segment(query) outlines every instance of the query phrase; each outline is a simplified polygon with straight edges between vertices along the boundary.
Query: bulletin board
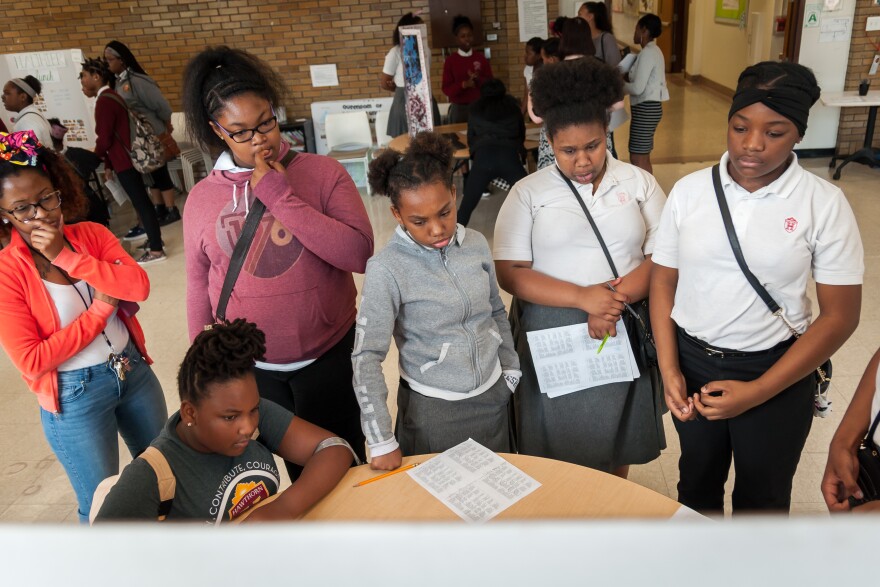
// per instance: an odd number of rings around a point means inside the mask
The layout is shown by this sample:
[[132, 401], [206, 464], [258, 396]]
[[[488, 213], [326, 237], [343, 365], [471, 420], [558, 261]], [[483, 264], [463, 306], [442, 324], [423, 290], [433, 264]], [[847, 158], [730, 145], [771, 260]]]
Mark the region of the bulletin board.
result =
[[478, 47], [484, 45], [485, 39], [482, 27], [481, 6], [481, 0], [429, 0], [429, 15], [425, 20], [430, 21], [431, 33], [431, 44], [433, 48], [458, 48], [458, 42], [452, 31], [453, 18], [458, 15], [468, 16], [474, 27], [474, 38], [473, 45]]
[[[0, 55], [0, 86], [11, 79], [33, 75], [42, 83], [42, 91], [34, 103], [45, 118], [58, 118], [68, 129], [65, 139], [65, 145], [93, 149], [96, 139], [94, 127], [94, 99], [86, 98], [82, 92], [79, 76], [84, 55], [80, 49], [67, 49], [63, 50], [8, 54]], [[9, 130], [13, 128], [10, 117], [16, 115], [1, 108], [0, 116]]]
[[745, 20], [748, 7], [748, 0], [716, 0], [715, 11], [715, 22], [742, 26], [745, 25]]

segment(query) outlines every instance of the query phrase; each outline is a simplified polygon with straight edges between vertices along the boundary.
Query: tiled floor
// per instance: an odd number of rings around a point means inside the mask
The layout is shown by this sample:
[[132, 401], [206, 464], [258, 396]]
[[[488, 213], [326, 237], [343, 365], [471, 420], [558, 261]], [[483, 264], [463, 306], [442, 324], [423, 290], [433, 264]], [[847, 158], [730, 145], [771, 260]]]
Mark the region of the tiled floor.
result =
[[[864, 368], [880, 341], [880, 233], [873, 228], [880, 223], [880, 208], [875, 203], [880, 172], [857, 165], [847, 167], [840, 183], [855, 210], [866, 251], [866, 273], [861, 324], [855, 334], [834, 358], [835, 367], [831, 393], [835, 410], [829, 418], [815, 420], [795, 481], [792, 510], [794, 514], [826, 514], [819, 490], [828, 444], [840, 420]], [[43, 438], [36, 402], [4, 354], [0, 353], [0, 378], [7, 383], [0, 391], [0, 518], [8, 522], [76, 522], [74, 494], [63, 471]], [[657, 133], [654, 157], [655, 173], [662, 187], [668, 191], [678, 178], [715, 160], [724, 150], [728, 100], [677, 79], [670, 79], [671, 101], [665, 104], [665, 114]], [[155, 364], [154, 368], [164, 388], [170, 411], [179, 405], [174, 383], [177, 367], [188, 345], [184, 304], [185, 284], [181, 223], [162, 229], [169, 256], [168, 262], [147, 268], [152, 282], [152, 296], [142, 307], [140, 317]], [[653, 463], [631, 468], [631, 480], [674, 498], [676, 494], [678, 446], [675, 432], [667, 415], [667, 450]], [[395, 226], [385, 198], [364, 196], [376, 236], [377, 249], [387, 241]], [[495, 216], [505, 194], [498, 192], [480, 202], [470, 225], [492, 239]], [[120, 234], [131, 225], [131, 206], [116, 213], [113, 228]], [[396, 352], [390, 352], [385, 364], [389, 389], [396, 390]], [[821, 177], [829, 177], [826, 159], [802, 160], [803, 165]], [[627, 133], [625, 126], [615, 133], [618, 145], [625, 154]], [[121, 445], [122, 463], [130, 460]], [[395, 398], [389, 399], [394, 410]]]

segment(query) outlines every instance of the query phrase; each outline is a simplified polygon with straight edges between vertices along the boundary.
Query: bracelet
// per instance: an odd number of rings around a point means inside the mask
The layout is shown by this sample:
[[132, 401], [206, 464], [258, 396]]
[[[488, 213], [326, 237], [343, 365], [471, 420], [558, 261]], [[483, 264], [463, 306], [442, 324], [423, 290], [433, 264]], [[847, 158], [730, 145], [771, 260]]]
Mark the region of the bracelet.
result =
[[331, 446], [343, 446], [350, 451], [357, 466], [363, 464], [348, 442], [344, 439], [337, 436], [323, 439], [318, 445], [313, 453], [313, 456], [319, 452]]

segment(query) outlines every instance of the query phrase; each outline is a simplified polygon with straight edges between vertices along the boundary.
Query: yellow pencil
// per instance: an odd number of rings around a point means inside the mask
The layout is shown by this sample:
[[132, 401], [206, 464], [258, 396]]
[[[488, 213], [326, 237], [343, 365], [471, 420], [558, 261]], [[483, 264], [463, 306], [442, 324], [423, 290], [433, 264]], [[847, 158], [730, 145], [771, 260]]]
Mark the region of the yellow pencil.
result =
[[412, 463], [405, 466], [401, 467], [397, 469], [371, 478], [360, 482], [354, 485], [353, 487], [359, 487], [370, 483], [396, 474], [413, 468], [419, 465], [421, 463]]

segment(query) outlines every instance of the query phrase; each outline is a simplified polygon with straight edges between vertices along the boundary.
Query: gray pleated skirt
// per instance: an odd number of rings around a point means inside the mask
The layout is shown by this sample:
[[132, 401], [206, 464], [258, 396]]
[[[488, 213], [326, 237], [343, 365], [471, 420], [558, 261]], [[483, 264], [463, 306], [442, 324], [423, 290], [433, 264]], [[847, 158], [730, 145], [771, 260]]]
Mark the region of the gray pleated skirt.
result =
[[516, 442], [520, 453], [560, 460], [608, 472], [624, 465], [645, 463], [657, 458], [666, 444], [662, 420], [664, 399], [654, 394], [649, 377], [643, 374], [637, 381], [608, 384], [553, 398], [541, 393], [529, 349], [526, 332], [587, 322], [587, 314], [577, 309], [547, 307], [516, 300], [510, 315], [523, 375], [514, 398], [516, 429]]
[[513, 452], [509, 405], [511, 393], [503, 376], [490, 388], [476, 397], [455, 401], [428, 397], [414, 391], [401, 379], [398, 394], [398, 410], [395, 433], [402, 452], [404, 456], [442, 452], [471, 438], [495, 452]]

